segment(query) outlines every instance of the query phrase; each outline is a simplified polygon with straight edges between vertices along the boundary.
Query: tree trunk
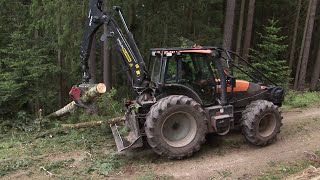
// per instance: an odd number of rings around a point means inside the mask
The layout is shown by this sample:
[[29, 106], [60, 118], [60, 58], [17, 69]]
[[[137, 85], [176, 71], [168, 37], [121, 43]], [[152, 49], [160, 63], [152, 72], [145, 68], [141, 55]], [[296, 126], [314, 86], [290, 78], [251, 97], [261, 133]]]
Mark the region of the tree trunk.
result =
[[297, 88], [299, 76], [301, 65], [302, 57], [305, 44], [306, 32], [307, 32], [309, 19], [310, 13], [312, 2], [312, 0], [309, 1], [309, 2], [307, 14], [305, 22], [303, 37], [301, 44], [300, 52], [299, 53], [299, 57], [296, 70], [294, 86], [294, 89], [297, 90]]
[[[244, 12], [245, 6], [245, 0], [241, 0], [241, 5], [240, 9], [242, 10], [240, 10], [239, 25], [237, 35], [236, 53], [239, 54], [240, 54], [241, 42], [242, 37], [243, 25]], [[238, 62], [238, 57], [237, 58], [236, 56], [235, 61]]]
[[315, 63], [313, 72], [311, 80], [311, 90], [314, 90], [312, 91], [316, 90], [318, 82], [318, 81], [320, 74], [320, 44], [319, 42], [318, 51], [317, 49], [317, 54], [316, 63]]
[[188, 7], [188, 21], [189, 21], [187, 34], [186, 37], [188, 37], [192, 35], [193, 27], [193, 7], [191, 2]]
[[235, 7], [236, 3], [235, 0], [227, 0], [226, 12], [224, 28], [223, 45], [221, 46], [226, 49], [231, 50], [232, 46], [233, 29], [234, 23]]
[[299, 21], [301, 6], [301, 1], [303, 0], [298, 0], [298, 4], [296, 12], [297, 13], [295, 23], [293, 37], [291, 48], [289, 62], [289, 69], [292, 70], [292, 67], [294, 59], [295, 49], [296, 51], [295, 46], [297, 37], [297, 33], [299, 25]]
[[59, 108], [62, 108], [64, 103], [63, 102], [63, 81], [62, 74], [63, 64], [61, 45], [61, 38], [60, 38], [62, 33], [61, 30], [61, 14], [59, 14], [57, 18], [58, 24], [57, 32], [58, 38], [58, 49], [57, 56], [58, 62], [57, 64], [60, 69], [60, 71], [58, 75], [59, 86], [59, 90], [58, 101]]
[[[58, 102], [59, 108], [63, 107], [63, 97], [62, 99], [63, 93], [63, 83], [62, 72], [61, 73], [60, 71], [58, 76], [59, 85], [59, 89]], [[62, 55], [61, 49], [59, 46], [58, 53], [58, 66], [60, 69], [62, 71]]]
[[308, 25], [308, 30], [307, 30], [305, 43], [302, 60], [301, 63], [301, 68], [299, 77], [298, 82], [298, 86], [297, 86], [299, 91], [303, 91], [304, 90], [306, 75], [307, 68], [309, 56], [310, 49], [312, 38], [313, 28], [314, 24], [315, 16], [317, 5], [318, 0], [312, 0], [312, 5], [311, 7], [309, 20]]
[[90, 84], [95, 84], [96, 82], [96, 45], [97, 41], [96, 38], [96, 34], [94, 34], [93, 37], [91, 49], [89, 59], [89, 64], [88, 64], [91, 77], [89, 81]]
[[[103, 43], [103, 81], [106, 86], [108, 92], [111, 88], [112, 90], [112, 62], [110, 56], [110, 50], [108, 46], [108, 39], [106, 39]], [[104, 26], [104, 32], [106, 35], [107, 31], [107, 27], [105, 26]], [[107, 5], [106, 7], [107, 1], [105, 1], [105, 4], [104, 9], [107, 9]]]
[[243, 54], [244, 59], [248, 60], [249, 49], [250, 47], [252, 33], [252, 29], [254, 17], [255, 4], [255, 0], [249, 0], [248, 14], [247, 19], [246, 31], [244, 39]]

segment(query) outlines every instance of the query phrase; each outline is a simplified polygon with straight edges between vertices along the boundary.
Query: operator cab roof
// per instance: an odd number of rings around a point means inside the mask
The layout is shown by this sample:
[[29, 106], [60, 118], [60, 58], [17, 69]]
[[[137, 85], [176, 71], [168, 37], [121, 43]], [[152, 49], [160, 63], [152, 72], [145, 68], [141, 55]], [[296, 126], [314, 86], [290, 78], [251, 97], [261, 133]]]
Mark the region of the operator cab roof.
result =
[[150, 49], [152, 55], [161, 54], [161, 53], [166, 54], [184, 53], [198, 53], [207, 54], [211, 54], [213, 50], [217, 50], [218, 49], [217, 47], [209, 46], [204, 46], [204, 47], [197, 45], [198, 46], [190, 47], [179, 47], [161, 48], [154, 48]]

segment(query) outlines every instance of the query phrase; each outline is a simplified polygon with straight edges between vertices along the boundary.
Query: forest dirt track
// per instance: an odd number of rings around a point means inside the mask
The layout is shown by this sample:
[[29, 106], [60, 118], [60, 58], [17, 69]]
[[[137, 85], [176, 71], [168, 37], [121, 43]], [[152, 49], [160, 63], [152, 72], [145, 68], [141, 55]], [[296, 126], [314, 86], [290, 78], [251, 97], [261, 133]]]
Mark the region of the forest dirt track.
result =
[[[320, 149], [320, 108], [310, 108], [308, 109], [299, 109], [283, 113], [283, 126], [276, 142], [266, 147], [258, 147], [250, 145], [244, 141], [243, 136], [238, 132], [225, 137], [213, 136], [209, 136], [206, 143], [203, 145], [201, 150], [192, 157], [188, 159], [177, 161], [169, 161], [153, 164], [152, 171], [156, 174], [170, 176], [176, 179], [181, 179], [185, 180], [190, 179], [251, 179], [262, 175], [268, 170], [270, 161], [276, 164], [295, 161], [303, 158], [308, 153], [313, 153]], [[136, 173], [130, 174], [125, 173], [120, 176], [126, 179], [129, 177], [135, 177]], [[228, 177], [222, 175], [223, 172], [228, 172]]]

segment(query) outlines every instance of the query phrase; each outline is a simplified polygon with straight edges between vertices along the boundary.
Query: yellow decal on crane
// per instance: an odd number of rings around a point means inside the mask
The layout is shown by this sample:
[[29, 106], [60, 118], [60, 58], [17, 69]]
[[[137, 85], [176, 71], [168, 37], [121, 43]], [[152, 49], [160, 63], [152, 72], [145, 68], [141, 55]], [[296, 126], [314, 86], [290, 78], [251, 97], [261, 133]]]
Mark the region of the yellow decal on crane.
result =
[[137, 73], [135, 74], [140, 75], [140, 71], [139, 70], [135, 72]]
[[133, 64], [131, 63], [128, 65], [131, 67], [133, 67]]
[[125, 48], [122, 48], [122, 50], [124, 54], [127, 59], [128, 62], [132, 62], [132, 60], [130, 56]]
[[137, 64], [134, 66], [138, 69], [139, 68], [139, 64]]

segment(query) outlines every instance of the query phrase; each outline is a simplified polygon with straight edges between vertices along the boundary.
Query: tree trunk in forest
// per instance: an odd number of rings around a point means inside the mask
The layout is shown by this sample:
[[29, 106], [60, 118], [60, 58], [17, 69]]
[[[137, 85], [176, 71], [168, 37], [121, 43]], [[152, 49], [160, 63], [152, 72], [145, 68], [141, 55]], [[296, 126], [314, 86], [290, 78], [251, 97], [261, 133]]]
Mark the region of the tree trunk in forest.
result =
[[[62, 73], [63, 72], [59, 72], [58, 78], [59, 84], [59, 89], [58, 102], [59, 108], [63, 107], [63, 97], [62, 99], [63, 91], [62, 93], [63, 89], [63, 82]], [[58, 51], [58, 66], [61, 70], [62, 71], [62, 55], [61, 48], [59, 48]]]
[[58, 60], [58, 67], [59, 67], [61, 71], [60, 71], [58, 76], [59, 85], [59, 89], [58, 102], [59, 108], [62, 108], [64, 103], [63, 100], [63, 81], [62, 74], [63, 64], [61, 45], [61, 38], [60, 38], [62, 33], [61, 30], [61, 15], [62, 14], [58, 13], [58, 18], [57, 16], [58, 24], [57, 32], [58, 38], [58, 52], [57, 56]]
[[320, 42], [318, 48], [317, 52], [317, 56], [313, 71], [313, 72], [311, 80], [311, 89], [312, 91], [316, 90], [318, 82], [318, 81], [320, 74]]
[[307, 14], [305, 22], [303, 37], [301, 44], [299, 55], [299, 57], [296, 70], [294, 85], [294, 90], [297, 90], [297, 88], [299, 76], [301, 65], [301, 64], [303, 53], [304, 48], [305, 44], [306, 33], [308, 29], [308, 25], [310, 13], [312, 2], [312, 0], [309, 1], [309, 2]]
[[[108, 92], [111, 88], [112, 90], [112, 63], [110, 53], [110, 48], [108, 46], [108, 39], [106, 39], [103, 43], [103, 82], [106, 86]], [[107, 0], [105, 0], [104, 3], [104, 9], [107, 9]], [[105, 35], [106, 33], [107, 35], [107, 28], [105, 25], [103, 30]]]
[[133, 1], [128, 1], [130, 2], [129, 7], [129, 21], [128, 26], [131, 32], [132, 31], [133, 33], [134, 29], [134, 25], [136, 17], [136, 12], [137, 0]]
[[90, 54], [88, 62], [89, 69], [91, 77], [89, 81], [90, 84], [92, 84], [96, 83], [96, 42], [97, 44], [96, 34], [94, 34], [93, 37], [92, 44], [90, 52]]
[[188, 21], [189, 21], [187, 34], [186, 37], [188, 37], [192, 35], [193, 27], [193, 5], [191, 2], [188, 7], [189, 11], [188, 9]]
[[249, 0], [248, 12], [247, 19], [246, 31], [244, 39], [243, 54], [241, 55], [245, 58], [244, 59], [248, 60], [249, 49], [250, 47], [252, 33], [252, 29], [254, 17], [255, 4], [255, 0]]
[[231, 50], [232, 46], [233, 29], [234, 23], [235, 7], [236, 3], [235, 0], [227, 0], [226, 13], [224, 27], [223, 43], [222, 47], [226, 49]]
[[289, 62], [289, 69], [292, 70], [293, 63], [294, 59], [295, 51], [296, 50], [295, 47], [297, 37], [297, 33], [299, 25], [299, 21], [301, 6], [301, 1], [303, 0], [298, 0], [298, 4], [296, 12], [297, 13], [295, 23], [293, 37], [291, 48]]
[[[240, 14], [239, 21], [239, 25], [237, 35], [236, 51], [237, 54], [240, 54], [241, 42], [242, 37], [243, 25], [244, 12], [245, 6], [245, 0], [241, 0]], [[236, 56], [235, 61], [238, 62], [238, 57], [237, 58]]]
[[[40, 108], [40, 104], [39, 95], [37, 95], [35, 99], [34, 106], [32, 109], [34, 115], [35, 114], [36, 114]], [[39, 36], [39, 32], [37, 28], [35, 28], [34, 35], [34, 39], [38, 41]], [[36, 83], [36, 90], [39, 90], [40, 88], [40, 82], [38, 81], [34, 82]]]
[[[110, 50], [108, 46], [108, 39], [106, 39], [103, 43], [103, 81], [107, 88], [107, 90], [108, 92], [111, 88], [112, 90], [112, 62], [110, 56]], [[107, 33], [107, 29], [108, 28], [104, 27], [104, 33]]]
[[310, 15], [308, 25], [308, 29], [306, 34], [304, 50], [303, 49], [303, 54], [302, 58], [301, 65], [300, 73], [298, 81], [298, 85], [297, 87], [299, 91], [303, 91], [304, 90], [306, 75], [307, 68], [309, 56], [310, 49], [312, 38], [313, 29], [316, 11], [317, 5], [318, 0], [312, 0], [312, 5], [310, 11]]

